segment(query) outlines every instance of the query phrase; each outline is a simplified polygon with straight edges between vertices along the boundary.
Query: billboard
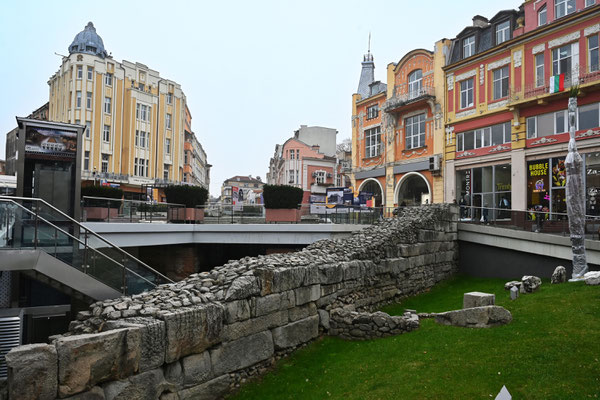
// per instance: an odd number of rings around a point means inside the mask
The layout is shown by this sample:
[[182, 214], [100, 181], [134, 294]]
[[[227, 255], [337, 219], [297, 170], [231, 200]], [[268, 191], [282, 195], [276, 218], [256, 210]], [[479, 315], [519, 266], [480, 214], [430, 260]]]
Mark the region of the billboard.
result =
[[29, 154], [35, 154], [52, 155], [72, 158], [76, 158], [77, 150], [77, 132], [46, 128], [42, 128], [34, 126], [27, 126], [25, 138], [25, 152]]

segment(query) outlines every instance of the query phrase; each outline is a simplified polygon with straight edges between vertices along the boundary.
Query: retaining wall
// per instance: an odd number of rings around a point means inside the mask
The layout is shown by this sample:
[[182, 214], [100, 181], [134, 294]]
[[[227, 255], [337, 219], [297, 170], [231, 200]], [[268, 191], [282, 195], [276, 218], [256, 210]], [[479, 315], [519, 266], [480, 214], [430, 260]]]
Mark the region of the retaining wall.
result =
[[382, 318], [379, 314], [365, 314], [384, 304], [424, 291], [457, 271], [457, 208], [449, 205], [430, 205], [407, 210], [400, 216], [366, 228], [345, 239], [319, 241], [299, 252], [245, 258], [190, 277], [174, 284], [161, 286], [150, 292], [93, 304], [87, 312], [80, 313], [70, 326], [70, 332], [55, 339], [52, 343], [22, 346], [12, 350], [7, 356], [11, 399], [45, 399], [64, 398], [83, 399], [216, 399], [233, 390], [252, 376], [264, 373], [275, 361], [323, 334], [339, 334], [347, 338], [365, 338], [351, 326], [363, 324], [367, 337], [376, 337], [391, 331], [395, 334], [418, 328], [416, 316]]

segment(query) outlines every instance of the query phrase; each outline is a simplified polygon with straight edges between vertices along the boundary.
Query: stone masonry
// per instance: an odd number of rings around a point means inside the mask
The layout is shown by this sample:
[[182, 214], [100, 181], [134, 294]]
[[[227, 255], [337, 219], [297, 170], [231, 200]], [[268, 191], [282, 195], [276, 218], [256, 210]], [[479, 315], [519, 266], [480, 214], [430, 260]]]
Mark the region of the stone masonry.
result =
[[[362, 339], [406, 332], [418, 328], [418, 317], [410, 313], [401, 317], [391, 317], [383, 313], [369, 314], [380, 306], [424, 291], [457, 271], [457, 207], [450, 205], [430, 205], [408, 209], [396, 218], [384, 220], [345, 239], [319, 241], [298, 252], [255, 257], [230, 262], [211, 271], [192, 275], [185, 280], [136, 295], [92, 304], [89, 311], [79, 313], [66, 334], [58, 337], [49, 345], [22, 346], [12, 350], [7, 357], [9, 372], [9, 394], [11, 399], [57, 398], [88, 399], [214, 399], [222, 397], [252, 377], [265, 373], [275, 361], [323, 334], [334, 334], [350, 339]], [[41, 380], [38, 371], [47, 371]], [[35, 365], [27, 366], [34, 359]]]

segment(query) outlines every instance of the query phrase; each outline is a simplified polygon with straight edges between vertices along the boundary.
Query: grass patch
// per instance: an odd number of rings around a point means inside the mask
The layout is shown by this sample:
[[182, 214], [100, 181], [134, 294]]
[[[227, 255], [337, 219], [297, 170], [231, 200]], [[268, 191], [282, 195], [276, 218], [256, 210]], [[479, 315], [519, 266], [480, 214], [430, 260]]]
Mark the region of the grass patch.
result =
[[510, 310], [513, 315], [513, 322], [505, 326], [488, 329], [471, 329], [436, 325], [432, 320], [422, 320], [420, 330], [394, 337], [361, 342], [351, 342], [329, 337], [321, 339], [278, 363], [276, 370], [258, 381], [246, 385], [231, 399], [493, 399], [504, 384], [515, 399], [583, 399], [600, 397], [600, 288], [577, 283], [552, 285], [546, 280], [535, 294], [524, 295], [511, 302], [508, 291], [503, 290], [505, 280], [457, 277], [438, 285], [429, 292], [384, 308], [389, 314], [401, 314], [406, 307], [421, 312], [438, 312], [461, 308], [463, 292], [480, 291], [496, 294], [496, 303]]

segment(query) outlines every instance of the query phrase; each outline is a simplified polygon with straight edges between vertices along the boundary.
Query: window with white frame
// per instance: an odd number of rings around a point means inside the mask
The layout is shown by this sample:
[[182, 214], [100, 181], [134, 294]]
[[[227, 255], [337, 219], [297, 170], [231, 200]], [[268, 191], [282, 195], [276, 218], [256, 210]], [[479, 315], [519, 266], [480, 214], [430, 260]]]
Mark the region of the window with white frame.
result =
[[110, 73], [106, 73], [105, 78], [105, 85], [110, 86], [112, 86], [113, 80], [113, 75]]
[[171, 140], [170, 138], [166, 138], [165, 141], [165, 150], [166, 154], [171, 154]]
[[104, 106], [104, 112], [107, 114], [111, 114], [111, 108], [112, 110], [111, 103], [111, 98], [109, 97], [105, 97]]
[[107, 143], [111, 142], [110, 141], [111, 132], [110, 131], [110, 125], [106, 125], [105, 123], [103, 130], [103, 141]]
[[568, 80], [570, 78], [572, 69], [572, 44], [569, 44], [552, 50], [552, 62], [553, 60], [552, 74], [555, 75], [565, 74], [565, 80]]
[[544, 53], [540, 53], [535, 55], [535, 61], [536, 87], [540, 87], [545, 85]]
[[560, 18], [564, 16], [572, 13], [575, 12], [576, 8], [576, 1], [574, 0], [555, 0], [555, 18]]
[[508, 96], [509, 78], [509, 66], [504, 66], [493, 71], [493, 99], [497, 100]]
[[326, 172], [322, 170], [318, 170], [320, 171], [316, 171], [316, 178], [315, 180], [317, 184], [324, 184], [326, 181]]
[[145, 174], [144, 176], [148, 177], [149, 173], [149, 161], [147, 158], [145, 161]]
[[460, 108], [462, 109], [474, 106], [474, 82], [473, 78], [469, 78], [460, 82]]
[[494, 146], [510, 143], [511, 139], [511, 126], [509, 121], [504, 123], [495, 125], [470, 131], [458, 133], [456, 136], [456, 151], [462, 151], [483, 148], [483, 147]]
[[135, 142], [135, 147], [139, 147], [139, 140], [140, 134], [139, 130], [136, 130], [135, 133], [135, 137], [134, 144]]
[[538, 26], [541, 26], [546, 24], [547, 22], [547, 7], [544, 5], [543, 7], [539, 9], [538, 14]]
[[506, 41], [510, 39], [510, 21], [506, 21], [499, 23], [496, 27], [496, 45], [497, 45]]
[[93, 109], [92, 108], [92, 92], [87, 92], [86, 97], [86, 108], [89, 110]]
[[170, 171], [170, 165], [168, 164], [164, 164], [164, 179], [167, 180], [169, 179]]
[[422, 89], [422, 79], [423, 77], [422, 70], [418, 69], [410, 73], [408, 77], [408, 92], [409, 100], [420, 96]]
[[422, 113], [405, 119], [405, 140], [406, 138], [405, 147], [407, 149], [412, 149], [422, 147], [425, 145], [425, 126], [426, 114]]
[[171, 93], [167, 93], [166, 98], [166, 103], [170, 105], [171, 105], [173, 100], [173, 94]]
[[84, 154], [84, 159], [83, 168], [85, 171], [89, 171], [90, 167], [90, 151], [85, 151]]
[[290, 160], [294, 160], [295, 158], [295, 152], [292, 148], [292, 150], [290, 150], [289, 155]]
[[463, 58], [466, 58], [471, 56], [475, 54], [475, 36], [473, 35], [463, 39]]
[[[527, 126], [527, 139], [536, 138], [568, 132], [568, 116], [567, 110], [561, 110], [555, 112], [539, 115], [527, 118], [526, 122]], [[598, 117], [598, 113], [597, 102], [596, 105], [596, 113], [594, 116], [593, 107], [579, 107], [579, 118], [576, 118], [576, 127], [578, 124], [578, 120], [583, 117], [585, 121], [585, 126], [590, 126], [597, 123]], [[583, 108], [583, 115], [581, 110]], [[589, 114], [590, 108], [592, 110]]]
[[578, 107], [578, 130], [585, 130], [598, 128], [600, 124], [599, 103], [594, 103]]
[[76, 91], [76, 108], [81, 108], [82, 96], [82, 95], [81, 91]]
[[86, 138], [89, 138], [91, 134], [91, 121], [86, 121], [85, 126], [86, 124], [86, 128], [85, 133]]
[[599, 40], [598, 33], [588, 37], [588, 52], [589, 72], [594, 72], [599, 70]]
[[77, 79], [82, 79], [83, 77], [83, 66], [79, 65], [77, 67]]
[[289, 171], [289, 183], [296, 183], [295, 176], [295, 170], [291, 169]]
[[138, 159], [136, 156], [134, 159], [134, 176], [138, 176]]
[[588, 7], [594, 5], [596, 0], [585, 0], [585, 7]]
[[102, 154], [101, 168], [101, 172], [105, 172], [104, 173], [108, 172], [109, 156], [108, 154]]
[[94, 68], [92, 67], [87, 67], [87, 79], [89, 80], [93, 80], [93, 74]]
[[365, 154], [366, 158], [378, 156], [381, 152], [381, 138], [380, 127], [378, 126], [373, 128], [365, 130]]
[[167, 113], [166, 116], [166, 129], [171, 129], [172, 123], [171, 118], [172, 120], [172, 118], [171, 114]]
[[140, 131], [140, 136], [139, 147], [143, 148], [147, 148], [147, 143], [146, 136], [147, 136], [145, 131]]
[[370, 106], [367, 109], [367, 120], [373, 119], [378, 117], [379, 111], [378, 103], [374, 105]]

